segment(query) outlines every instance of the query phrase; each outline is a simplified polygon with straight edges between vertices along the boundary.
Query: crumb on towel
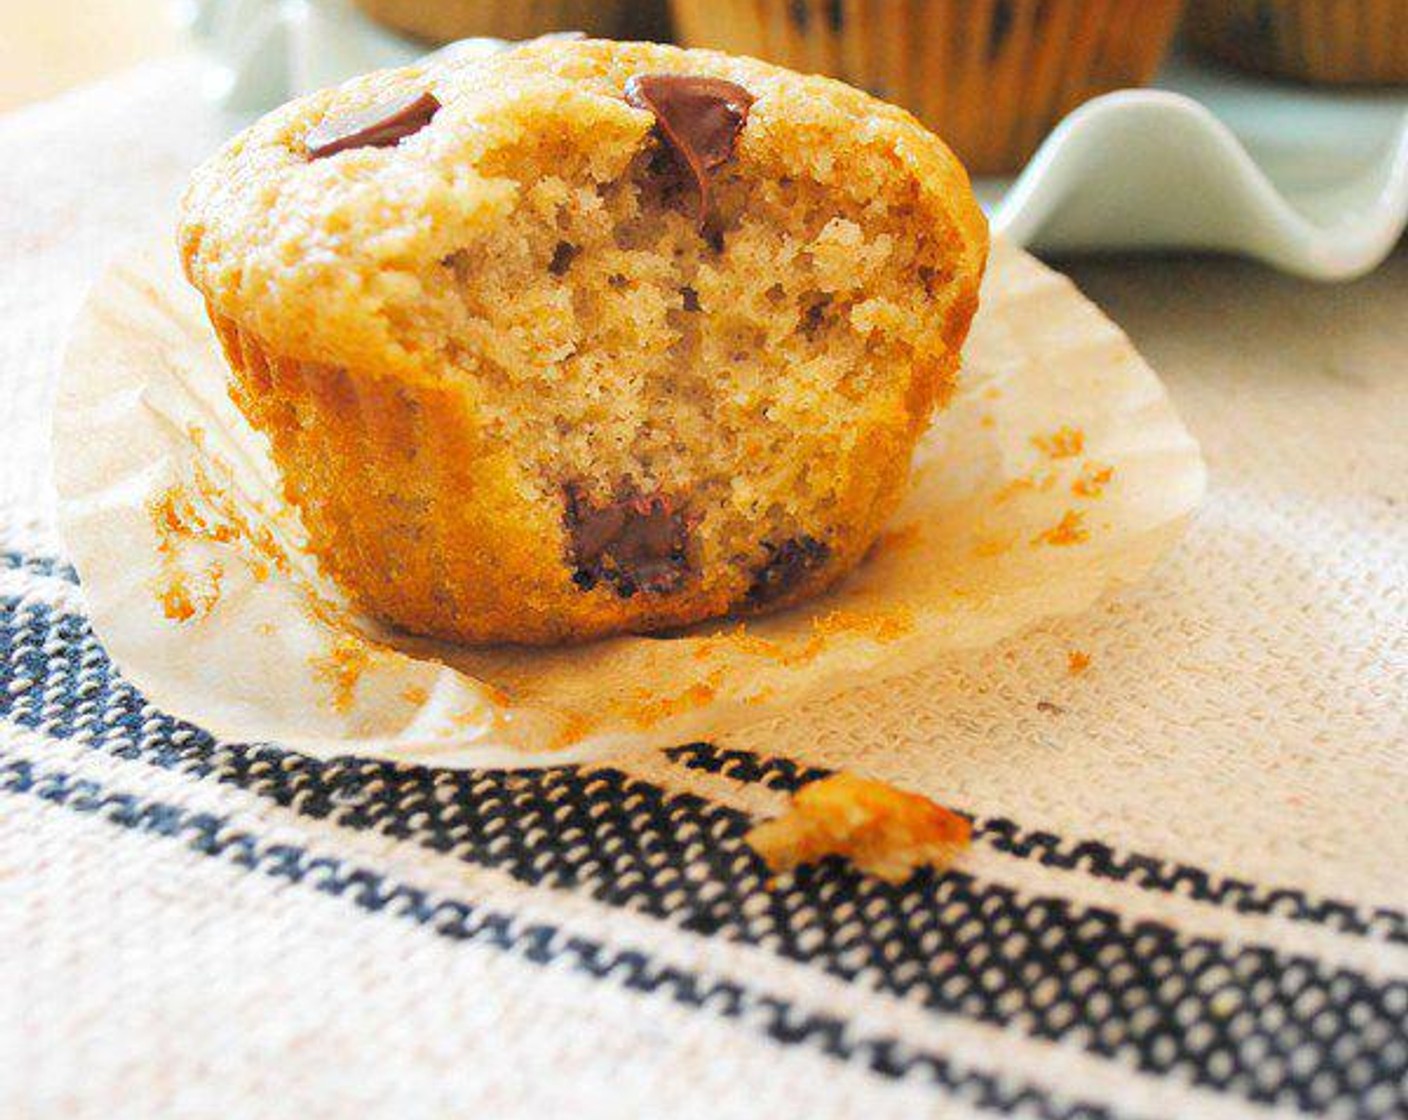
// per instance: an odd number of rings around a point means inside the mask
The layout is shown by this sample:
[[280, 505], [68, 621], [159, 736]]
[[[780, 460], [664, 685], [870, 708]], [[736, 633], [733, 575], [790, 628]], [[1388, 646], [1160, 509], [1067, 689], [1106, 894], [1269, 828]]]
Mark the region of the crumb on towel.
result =
[[784, 815], [755, 826], [745, 838], [774, 872], [781, 872], [834, 855], [844, 856], [862, 870], [892, 883], [901, 882], [920, 866], [947, 867], [971, 842], [971, 824], [967, 819], [921, 795], [851, 774], [841, 773], [809, 784], [796, 793]]

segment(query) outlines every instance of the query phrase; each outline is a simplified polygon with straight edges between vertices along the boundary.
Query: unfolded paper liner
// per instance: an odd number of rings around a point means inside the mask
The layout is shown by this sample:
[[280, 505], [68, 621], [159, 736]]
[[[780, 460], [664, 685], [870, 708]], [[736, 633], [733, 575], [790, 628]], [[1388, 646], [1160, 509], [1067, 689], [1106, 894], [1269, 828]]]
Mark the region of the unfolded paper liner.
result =
[[198, 300], [182, 280], [169, 251], [153, 252], [114, 267], [94, 289], [70, 347], [55, 412], [54, 444], [61, 527], [98, 635], [125, 676], [163, 709], [234, 741], [275, 741], [313, 756], [366, 755], [446, 767], [534, 766], [576, 762], [708, 737], [863, 682], [911, 671], [954, 650], [991, 644], [1047, 617], [1080, 612], [1111, 587], [1140, 578], [1179, 535], [1204, 490], [1204, 462], [1159, 381], [1121, 332], [1062, 277], [1011, 247], [997, 244], [955, 398], [918, 445], [911, 490], [869, 558], [837, 590], [804, 606], [744, 623], [722, 620], [666, 637], [626, 637], [558, 649], [456, 647], [395, 634], [352, 612], [306, 554], [298, 516], [283, 503], [266, 445], [228, 401], [224, 363]]

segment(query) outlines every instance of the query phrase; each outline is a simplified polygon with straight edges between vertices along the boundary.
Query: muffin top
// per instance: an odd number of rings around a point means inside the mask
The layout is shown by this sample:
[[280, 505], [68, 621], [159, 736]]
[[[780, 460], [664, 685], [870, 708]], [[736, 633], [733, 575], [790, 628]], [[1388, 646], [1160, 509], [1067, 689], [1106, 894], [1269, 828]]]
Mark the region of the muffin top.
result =
[[913, 219], [941, 241], [956, 273], [980, 276], [987, 232], [960, 163], [942, 143], [905, 112], [844, 84], [714, 52], [608, 41], [539, 40], [486, 59], [447, 60], [374, 73], [288, 103], [236, 137], [198, 171], [185, 197], [180, 239], [186, 273], [215, 313], [235, 320], [274, 350], [294, 359], [376, 370], [380, 375], [428, 381], [447, 376], [434, 331], [436, 294], [425, 285], [427, 262], [439, 262], [513, 212], [526, 185], [512, 174], [511, 161], [528, 136], [540, 148], [560, 144], [562, 161], [585, 160], [594, 181], [627, 172], [623, 154], [645, 147], [657, 117], [627, 100], [628, 82], [648, 73], [720, 78], [743, 87], [753, 99], [733, 157], [741, 174], [775, 179], [806, 178], [860, 205], [905, 183]]

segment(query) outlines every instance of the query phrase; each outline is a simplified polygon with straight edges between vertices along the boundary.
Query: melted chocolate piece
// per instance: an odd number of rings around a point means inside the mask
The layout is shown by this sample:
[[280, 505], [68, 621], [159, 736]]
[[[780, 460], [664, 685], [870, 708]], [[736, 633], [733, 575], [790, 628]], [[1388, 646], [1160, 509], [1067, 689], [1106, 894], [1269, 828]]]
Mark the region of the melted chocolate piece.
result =
[[326, 119], [308, 131], [304, 140], [310, 159], [324, 158], [345, 150], [366, 147], [389, 147], [424, 128], [441, 108], [440, 102], [430, 92], [422, 92], [373, 105], [367, 109]]
[[565, 489], [566, 505], [565, 523], [570, 535], [574, 582], [585, 591], [604, 581], [612, 585], [620, 598], [629, 598], [637, 592], [661, 594], [678, 589], [688, 572], [686, 551], [689, 522], [684, 512], [673, 508], [673, 502], [663, 495], [646, 496], [627, 491], [603, 505], [595, 505], [574, 485]]
[[567, 272], [573, 261], [580, 252], [580, 247], [566, 241], [559, 241], [556, 245], [548, 267], [549, 272], [555, 276], [562, 276]]
[[760, 607], [778, 600], [796, 587], [806, 575], [820, 568], [830, 558], [830, 547], [823, 542], [805, 534], [787, 540], [779, 545], [764, 543], [769, 556], [763, 565], [755, 571], [753, 580], [745, 596], [746, 604], [755, 607]]
[[664, 74], [634, 75], [625, 86], [625, 98], [631, 105], [652, 113], [669, 148], [688, 170], [699, 191], [698, 223], [702, 233], [708, 220], [710, 173], [730, 160], [755, 98], [743, 87], [723, 79], [695, 76]]

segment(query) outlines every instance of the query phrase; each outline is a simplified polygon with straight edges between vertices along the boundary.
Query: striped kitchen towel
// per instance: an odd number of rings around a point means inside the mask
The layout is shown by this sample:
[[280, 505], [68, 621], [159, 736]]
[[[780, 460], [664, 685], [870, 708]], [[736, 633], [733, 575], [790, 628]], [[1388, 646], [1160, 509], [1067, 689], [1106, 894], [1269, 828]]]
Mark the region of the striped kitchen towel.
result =
[[[1408, 1116], [1408, 602], [1405, 256], [1356, 290], [1311, 289], [1241, 266], [1186, 261], [1081, 270], [1160, 367], [1211, 461], [1213, 493], [1190, 537], [1147, 585], [1006, 643], [728, 737], [600, 767], [524, 773], [443, 771], [351, 759], [322, 763], [263, 744], [224, 743], [148, 704], [111, 663], [85, 621], [82, 592], [53, 532], [46, 413], [65, 333], [88, 284], [113, 251], [170, 223], [183, 177], [228, 126], [202, 105], [195, 62], [178, 58], [0, 120], [0, 1008], [0, 1117], [847, 1116]], [[773, 882], [742, 835], [807, 780], [845, 767], [922, 790], [974, 817], [975, 847], [956, 868], [891, 887], [832, 861]]]

